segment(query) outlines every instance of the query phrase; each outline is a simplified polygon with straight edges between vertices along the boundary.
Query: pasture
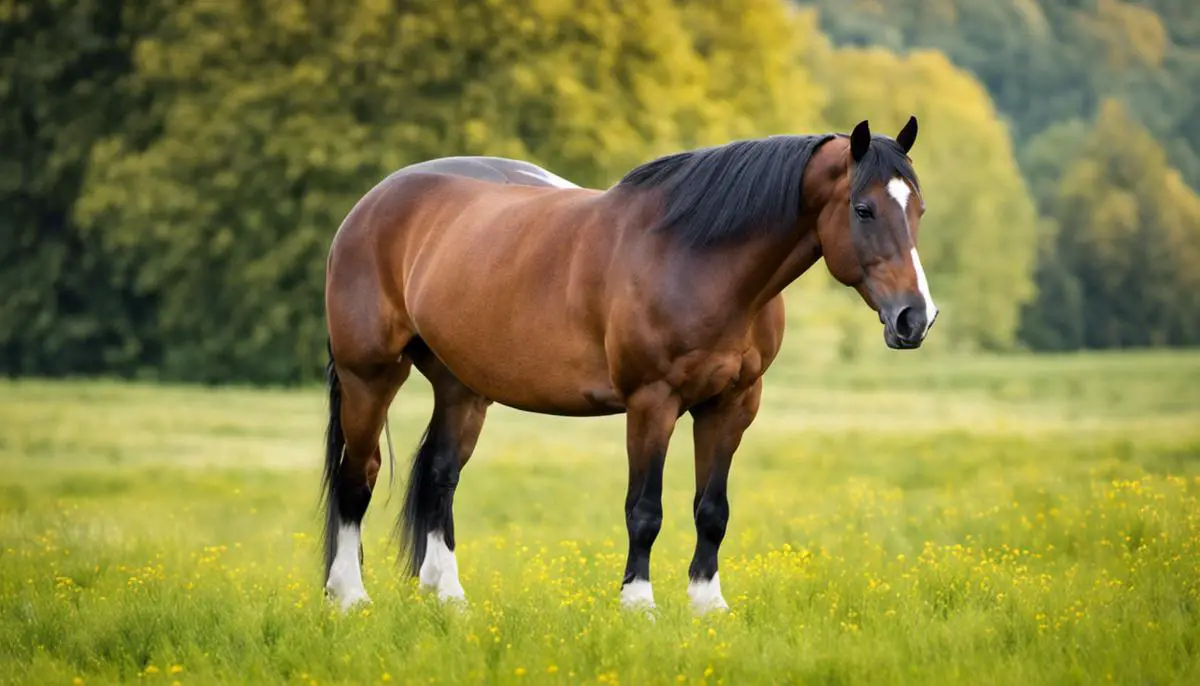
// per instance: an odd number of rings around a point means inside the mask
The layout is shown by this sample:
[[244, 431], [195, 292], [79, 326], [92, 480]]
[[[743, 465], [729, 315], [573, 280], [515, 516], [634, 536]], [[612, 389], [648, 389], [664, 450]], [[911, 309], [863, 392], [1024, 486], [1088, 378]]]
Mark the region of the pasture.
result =
[[365, 579], [375, 604], [342, 617], [322, 602], [317, 501], [325, 407], [323, 390], [206, 389], [103, 382], [0, 381], [0, 682], [30, 684], [622, 683], [626, 684], [869, 683], [1200, 683], [1200, 352], [994, 358], [894, 353], [852, 364], [804, 365], [793, 334], [777, 367], [767, 374], [763, 408], [736, 457], [730, 484], [732, 515], [721, 557], [721, 579], [731, 612], [697, 619], [690, 614], [685, 589], [693, 542], [690, 419], [680, 420], [667, 463], [663, 530], [653, 551], [652, 576], [660, 611], [655, 622], [617, 607], [626, 547], [621, 509], [626, 477], [623, 418], [573, 419], [536, 416], [494, 407], [456, 498], [459, 564], [470, 607], [463, 613], [436, 605], [397, 571], [391, 533], [407, 463], [432, 406], [427, 382], [415, 375], [390, 410], [399, 470], [389, 498], [387, 466], [364, 526]]

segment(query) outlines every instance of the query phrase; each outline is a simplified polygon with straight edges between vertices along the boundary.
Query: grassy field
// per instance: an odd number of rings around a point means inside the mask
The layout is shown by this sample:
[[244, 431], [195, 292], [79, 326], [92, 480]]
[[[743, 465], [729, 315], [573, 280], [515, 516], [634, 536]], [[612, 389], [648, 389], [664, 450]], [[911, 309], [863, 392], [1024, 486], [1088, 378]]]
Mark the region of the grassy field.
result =
[[[322, 392], [181, 388], [94, 382], [0, 382], [0, 682], [33, 684], [378, 683], [918, 683], [927, 684], [1200, 683], [1200, 353], [955, 360], [900, 353], [856, 365], [809, 368], [791, 356], [769, 375], [763, 410], [736, 459], [731, 484], [732, 516], [720, 573], [731, 613], [694, 619], [687, 606], [686, 571], [692, 548], [690, 422], [682, 419], [668, 462], [664, 528], [652, 558], [658, 621], [619, 611], [618, 591], [625, 550], [623, 420], [538, 417], [495, 407], [457, 497], [459, 562], [471, 607], [461, 614], [430, 601], [396, 570], [390, 529], [401, 497], [380, 491], [365, 524], [366, 581], [375, 604], [342, 617], [324, 604], [320, 589], [317, 495], [324, 403]], [[404, 465], [431, 407], [427, 384], [416, 376], [391, 410], [393, 434]]]

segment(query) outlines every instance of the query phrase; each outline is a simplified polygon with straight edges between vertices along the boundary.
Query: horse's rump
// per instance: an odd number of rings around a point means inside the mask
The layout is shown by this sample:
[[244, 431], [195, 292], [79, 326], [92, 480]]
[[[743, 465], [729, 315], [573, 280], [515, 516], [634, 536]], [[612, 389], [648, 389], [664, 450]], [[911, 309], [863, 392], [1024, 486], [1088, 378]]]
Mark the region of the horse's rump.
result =
[[[560, 184], [556, 177], [535, 181], [543, 170], [533, 165], [498, 159], [448, 158], [401, 169], [373, 191], [367, 208], [354, 214], [343, 226], [336, 251], [373, 255], [380, 297], [390, 329], [403, 329], [424, 342], [458, 379], [479, 394], [516, 408], [563, 414], [610, 413], [614, 408], [598, 406], [591, 393], [611, 387], [604, 347], [604, 322], [609, 260], [604, 257], [615, 241], [597, 217], [599, 192]], [[332, 281], [351, 283], [333, 255], [330, 273]], [[361, 260], [347, 260], [345, 270], [360, 269]], [[497, 181], [502, 176], [531, 182]]]

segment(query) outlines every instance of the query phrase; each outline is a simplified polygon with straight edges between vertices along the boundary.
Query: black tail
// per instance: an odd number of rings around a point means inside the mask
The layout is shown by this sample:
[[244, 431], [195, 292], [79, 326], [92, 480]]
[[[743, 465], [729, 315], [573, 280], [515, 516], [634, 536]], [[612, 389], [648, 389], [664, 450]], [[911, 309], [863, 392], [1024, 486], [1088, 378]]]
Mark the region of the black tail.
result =
[[[400, 559], [407, 558], [407, 570], [415, 577], [418, 573], [426, 552], [427, 535], [440, 523], [439, 492], [434, 471], [437, 454], [437, 439], [432, 421], [427, 428], [413, 459], [403, 505], [396, 525], [401, 541]], [[448, 546], [453, 549], [453, 530], [444, 532]]]
[[324, 471], [322, 483], [322, 500], [325, 511], [324, 550], [325, 577], [327, 579], [336, 551], [336, 539], [340, 522], [338, 511], [338, 481], [337, 477], [345, 446], [345, 438], [341, 423], [341, 399], [340, 384], [334, 364], [331, 345], [327, 343], [329, 358], [326, 369], [326, 375], [329, 397], [329, 417], [327, 426]]

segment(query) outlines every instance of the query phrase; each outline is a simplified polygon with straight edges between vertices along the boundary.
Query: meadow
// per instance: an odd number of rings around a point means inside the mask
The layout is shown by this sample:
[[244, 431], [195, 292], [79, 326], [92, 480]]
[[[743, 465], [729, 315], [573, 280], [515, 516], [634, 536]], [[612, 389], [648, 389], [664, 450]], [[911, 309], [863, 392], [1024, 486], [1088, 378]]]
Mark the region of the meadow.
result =
[[618, 608], [618, 593], [625, 552], [623, 418], [575, 419], [533, 416], [493, 406], [476, 455], [464, 473], [456, 503], [459, 565], [470, 604], [464, 612], [440, 607], [397, 570], [391, 533], [405, 467], [432, 405], [426, 382], [415, 375], [390, 411], [400, 473], [391, 487], [386, 466], [365, 527], [366, 582], [374, 604], [343, 616], [324, 603], [320, 586], [318, 490], [325, 402], [322, 389], [274, 390], [182, 387], [96, 381], [0, 381], [0, 683], [41, 684], [391, 683], [856, 684], [1200, 683], [1200, 352], [973, 358], [897, 353], [852, 363], [809, 366], [795, 352], [769, 373], [762, 413], [736, 457], [731, 484], [732, 518], [720, 561], [729, 614], [692, 617], [684, 589], [693, 542], [690, 420], [681, 419], [668, 460], [664, 528], [653, 551], [652, 577], [659, 606], [656, 622]]

